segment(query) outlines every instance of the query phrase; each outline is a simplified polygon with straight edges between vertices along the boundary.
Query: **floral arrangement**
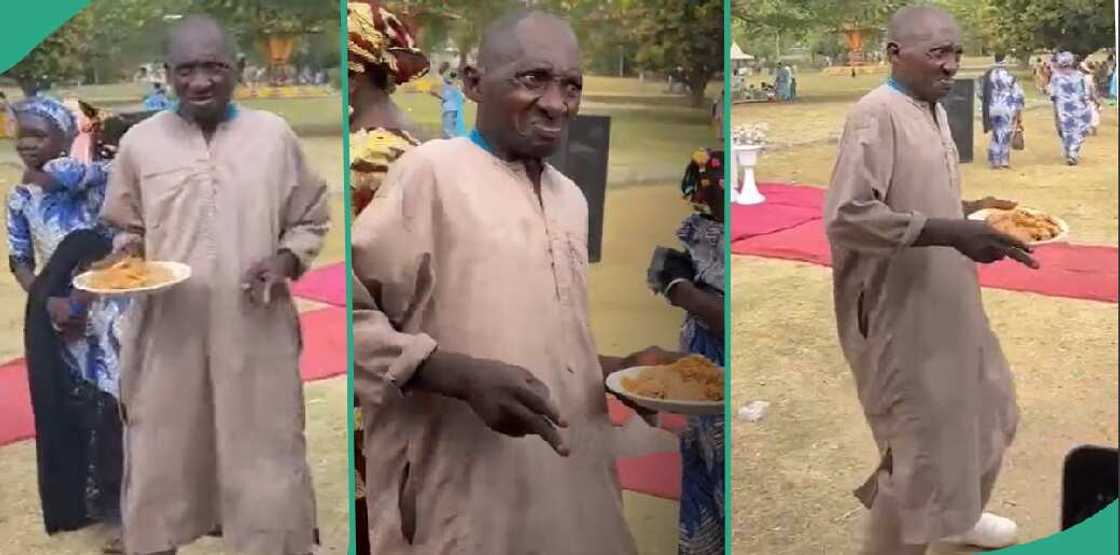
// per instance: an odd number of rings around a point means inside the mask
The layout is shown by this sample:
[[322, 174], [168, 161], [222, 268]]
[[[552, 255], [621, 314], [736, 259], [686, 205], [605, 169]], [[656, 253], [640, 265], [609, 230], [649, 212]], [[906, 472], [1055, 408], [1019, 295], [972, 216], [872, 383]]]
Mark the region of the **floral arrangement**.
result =
[[765, 123], [757, 123], [753, 124], [747, 124], [735, 127], [732, 131], [732, 143], [736, 146], [762, 146], [766, 144], [766, 138], [769, 131], [769, 125]]

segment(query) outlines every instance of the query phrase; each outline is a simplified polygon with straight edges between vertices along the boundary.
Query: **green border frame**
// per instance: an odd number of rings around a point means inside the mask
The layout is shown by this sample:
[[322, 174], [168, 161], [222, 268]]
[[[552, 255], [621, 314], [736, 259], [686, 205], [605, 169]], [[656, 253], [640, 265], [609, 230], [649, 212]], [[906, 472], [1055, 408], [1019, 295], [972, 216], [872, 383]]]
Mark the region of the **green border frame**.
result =
[[[1069, 530], [1058, 532], [1032, 542], [990, 552], [1020, 555], [1058, 555], [1073, 554], [1080, 555], [1115, 554], [1120, 552], [1118, 525], [1120, 520], [1120, 510], [1116, 501], [1097, 514]], [[724, 458], [725, 554], [733, 553], [733, 513], [734, 501], [732, 497], [732, 441], [735, 411], [731, 398], [731, 379], [733, 375], [732, 306], [732, 272], [725, 271], [724, 323], [725, 335], [725, 400]], [[728, 242], [725, 248], [725, 267], [730, 269], [732, 257], [730, 246], [731, 214], [732, 210], [730, 188], [734, 186], [730, 158], [733, 154], [731, 141], [732, 117], [730, 48], [734, 38], [731, 17], [731, 0], [724, 0], [724, 114], [725, 150], [727, 154], [725, 166], [725, 182], [729, 184], [725, 189], [725, 236]], [[1119, 12], [1114, 8], [1114, 19]]]
[[[356, 555], [357, 530], [356, 525], [356, 468], [354, 432], [356, 426], [354, 420], [354, 347], [352, 289], [352, 280], [346, 278], [347, 364], [347, 457], [348, 465], [347, 469], [348, 485], [347, 493], [348, 505], [348, 522], [349, 537], [347, 551], [348, 555]], [[345, 265], [347, 276], [352, 272], [351, 248], [351, 232], [352, 214], [350, 188], [350, 139], [349, 116], [348, 63], [348, 31], [347, 0], [339, 0], [340, 14], [340, 91], [342, 100], [340, 110], [343, 134], [342, 141], [344, 168], [343, 175], [344, 237]], [[347, 84], [342, 84], [342, 78], [347, 78]]]
[[732, 309], [732, 275], [730, 271], [732, 260], [730, 242], [732, 203], [731, 188], [735, 186], [732, 172], [733, 156], [731, 135], [732, 123], [731, 72], [730, 54], [733, 37], [731, 22], [731, 0], [723, 0], [723, 115], [721, 123], [724, 137], [724, 170], [725, 174], [724, 203], [724, 236], [725, 240], [724, 253], [725, 266], [724, 279], [724, 366], [725, 370], [724, 389], [724, 415], [723, 450], [724, 476], [724, 553], [729, 554], [733, 552], [733, 510], [732, 487], [733, 474], [732, 469], [732, 429], [735, 412], [733, 404], [731, 383], [733, 374]]

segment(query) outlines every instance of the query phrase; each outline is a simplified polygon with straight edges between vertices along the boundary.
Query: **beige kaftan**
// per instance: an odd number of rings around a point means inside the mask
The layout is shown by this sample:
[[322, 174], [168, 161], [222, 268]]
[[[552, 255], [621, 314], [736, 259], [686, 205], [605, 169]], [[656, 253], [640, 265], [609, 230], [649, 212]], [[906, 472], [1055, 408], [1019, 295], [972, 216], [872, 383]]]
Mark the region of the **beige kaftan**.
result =
[[125, 541], [130, 552], [155, 552], [186, 543], [222, 525], [225, 543], [235, 551], [269, 555], [310, 553], [315, 519], [311, 479], [305, 453], [303, 393], [298, 366], [300, 335], [297, 313], [287, 288], [275, 291], [269, 306], [253, 305], [241, 288], [242, 276], [252, 264], [287, 248], [298, 257], [303, 272], [318, 252], [329, 225], [327, 189], [306, 164], [297, 137], [279, 116], [242, 108], [233, 118], [220, 125], [208, 146], [199, 128], [172, 112], [160, 113], [132, 128], [121, 141], [102, 214], [107, 222], [143, 237], [148, 259], [188, 263], [193, 275], [185, 284], [133, 304], [128, 321], [130, 333], [122, 340], [121, 400], [125, 410], [125, 470], [122, 506]]
[[[429, 142], [410, 151], [394, 163], [373, 201], [353, 224], [355, 383], [364, 414], [372, 553], [625, 555], [636, 550], [624, 519], [612, 448], [602, 375], [588, 322], [587, 255], [587, 206], [580, 189], [551, 166], [542, 173], [540, 202], [522, 165], [501, 161], [466, 138]], [[561, 432], [572, 451], [569, 458], [558, 457], [540, 437], [511, 438], [489, 430], [464, 402], [414, 391], [403, 396], [395, 384], [404, 383], [437, 344], [446, 351], [499, 360], [526, 368], [548, 386], [569, 427]], [[412, 547], [401, 533], [401, 494], [416, 501], [416, 531]]]
[[[971, 529], [988, 498], [983, 476], [993, 477], [1015, 432], [1018, 417], [1010, 371], [983, 308], [975, 263], [949, 247], [912, 247], [927, 218], [962, 218], [958, 156], [941, 105], [936, 106], [936, 120], [929, 106], [884, 85], [859, 100], [847, 118], [825, 208], [825, 222], [832, 247], [835, 308], [840, 342], [855, 375], [859, 397], [883, 456], [901, 512], [902, 539], [909, 544], [922, 544]], [[875, 477], [856, 492], [869, 507], [875, 495]]]

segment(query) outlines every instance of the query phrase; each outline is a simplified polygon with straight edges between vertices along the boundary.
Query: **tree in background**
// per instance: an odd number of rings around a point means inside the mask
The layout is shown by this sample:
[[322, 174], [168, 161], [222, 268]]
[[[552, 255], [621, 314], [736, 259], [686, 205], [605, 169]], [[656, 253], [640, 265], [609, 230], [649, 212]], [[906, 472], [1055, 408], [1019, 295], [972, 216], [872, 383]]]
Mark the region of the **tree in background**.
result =
[[171, 21], [164, 21], [167, 16], [207, 12], [225, 25], [244, 51], [254, 52], [268, 34], [290, 34], [321, 33], [323, 37], [311, 41], [309, 56], [329, 68], [339, 64], [338, 44], [339, 12], [337, 3], [300, 0], [94, 0], [4, 74], [16, 81], [26, 94], [47, 88], [54, 82], [81, 81], [100, 82], [105, 77], [112, 79], [130, 75], [137, 62], [161, 58], [162, 37]]
[[79, 79], [83, 70], [82, 60], [86, 46], [85, 31], [89, 19], [80, 14], [63, 25], [33, 49], [19, 62], [7, 70], [4, 75], [16, 81], [26, 97], [30, 97], [42, 90], [49, 89], [54, 82]]
[[1112, 0], [985, 0], [990, 14], [987, 20], [992, 29], [993, 46], [1018, 55], [1021, 60], [1027, 58], [1033, 53], [1046, 50], [1067, 50], [1081, 57], [1114, 44], [1115, 36], [1114, 6]]
[[896, 10], [909, 3], [905, 0], [743, 0], [733, 3], [731, 18], [740, 23], [746, 38], [741, 44], [748, 53], [773, 59], [779, 58], [790, 46], [801, 44], [819, 50], [824, 46], [831, 47], [837, 43], [827, 36], [838, 35], [842, 29], [853, 27], [868, 30], [871, 38], [878, 39], [889, 18]]
[[645, 69], [673, 74], [677, 73], [688, 87], [692, 106], [702, 107], [707, 84], [723, 69], [724, 48], [722, 4], [721, 0], [696, 0], [685, 2], [674, 0], [646, 0], [633, 2], [627, 11], [626, 19], [629, 27], [638, 44], [637, 63]]

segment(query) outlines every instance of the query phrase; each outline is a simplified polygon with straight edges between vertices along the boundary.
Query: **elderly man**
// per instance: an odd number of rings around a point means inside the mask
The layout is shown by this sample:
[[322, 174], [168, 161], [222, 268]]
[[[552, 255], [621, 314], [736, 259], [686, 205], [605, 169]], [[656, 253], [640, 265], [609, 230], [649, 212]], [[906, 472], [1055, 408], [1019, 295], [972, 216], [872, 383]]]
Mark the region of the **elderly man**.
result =
[[282, 119], [272, 114], [237, 107], [230, 102], [236, 79], [230, 41], [215, 21], [198, 16], [185, 18], [169, 36], [166, 65], [179, 102], [176, 109], [162, 112], [135, 126], [123, 137], [101, 216], [122, 232], [114, 241], [118, 252], [144, 252], [149, 260], [185, 262], [194, 273], [186, 283], [133, 304], [128, 336], [123, 339], [121, 386], [126, 449], [126, 471], [122, 510], [125, 546], [129, 553], [170, 552], [220, 526], [231, 551], [268, 555], [312, 552], [315, 509], [303, 431], [304, 407], [298, 364], [300, 337], [297, 313], [285, 282], [304, 272], [318, 252], [329, 225], [326, 185], [307, 167], [298, 139]]
[[487, 28], [475, 66], [464, 72], [467, 95], [478, 104], [477, 127], [468, 138], [432, 141], [410, 151], [392, 165], [374, 200], [353, 225], [355, 384], [364, 413], [372, 553], [553, 554], [632, 553], [636, 550], [622, 511], [603, 382], [606, 374], [634, 363], [662, 363], [674, 355], [651, 348], [624, 359], [598, 356], [588, 322], [587, 202], [575, 184], [542, 160], [558, 147], [570, 119], [578, 112], [582, 86], [579, 45], [565, 21], [537, 11], [505, 17]]
[[983, 309], [975, 262], [988, 263], [1008, 257], [1036, 268], [1028, 247], [980, 222], [964, 218], [978, 208], [1013, 204], [993, 199], [961, 203], [958, 158], [944, 110], [936, 101], [950, 91], [961, 53], [960, 30], [950, 16], [932, 7], [903, 8], [889, 22], [887, 50], [892, 66], [890, 81], [861, 98], [847, 118], [825, 208], [827, 232], [832, 247], [835, 310], [840, 341], [855, 378], [859, 396], [881, 455], [881, 464], [856, 494], [872, 513], [864, 554], [899, 555], [924, 553], [928, 544], [941, 539], [993, 548], [1014, 542], [1015, 523], [981, 511], [987, 502], [1003, 456], [1014, 435], [1018, 418], [1010, 371]]

